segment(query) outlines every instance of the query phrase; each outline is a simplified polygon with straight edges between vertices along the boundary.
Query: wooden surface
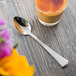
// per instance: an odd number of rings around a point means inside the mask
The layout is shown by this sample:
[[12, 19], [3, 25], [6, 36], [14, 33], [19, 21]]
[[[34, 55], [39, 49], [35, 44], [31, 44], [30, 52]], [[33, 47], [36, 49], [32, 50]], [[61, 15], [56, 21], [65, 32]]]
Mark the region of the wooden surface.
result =
[[[12, 39], [14, 43], [14, 44], [18, 41], [20, 41], [19, 47], [17, 48], [19, 52], [21, 55], [25, 55], [26, 56], [28, 60], [31, 65], [33, 64], [35, 67], [35, 75], [33, 76], [76, 76], [76, 0], [69, 0], [68, 8], [66, 10], [62, 18], [60, 23], [57, 25], [53, 27], [46, 27], [41, 24], [40, 23], [38, 20], [35, 10], [34, 0], [7, 0], [7, 12], [8, 10], [7, 19], [8, 23], [7, 23], [11, 28], [12, 35]], [[59, 66], [55, 60], [47, 53], [45, 49], [38, 44], [32, 37], [28, 36], [24, 36], [19, 33], [14, 27], [13, 22], [13, 17], [17, 15], [23, 17], [29, 21], [29, 22], [32, 26], [32, 33], [34, 34], [41, 40], [51, 48], [56, 51], [56, 52], [64, 57], [69, 60], [69, 64], [68, 67], [67, 67], [63, 69]]]

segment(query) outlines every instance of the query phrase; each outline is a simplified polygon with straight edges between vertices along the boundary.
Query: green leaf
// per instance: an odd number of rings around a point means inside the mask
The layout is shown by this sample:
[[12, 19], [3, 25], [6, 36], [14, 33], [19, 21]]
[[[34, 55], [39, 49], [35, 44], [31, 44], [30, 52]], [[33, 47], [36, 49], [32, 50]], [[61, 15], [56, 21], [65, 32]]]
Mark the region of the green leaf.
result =
[[0, 40], [0, 44], [4, 42], [4, 41], [1, 37]]
[[17, 43], [13, 46], [13, 48], [17, 48], [19, 44], [19, 42]]

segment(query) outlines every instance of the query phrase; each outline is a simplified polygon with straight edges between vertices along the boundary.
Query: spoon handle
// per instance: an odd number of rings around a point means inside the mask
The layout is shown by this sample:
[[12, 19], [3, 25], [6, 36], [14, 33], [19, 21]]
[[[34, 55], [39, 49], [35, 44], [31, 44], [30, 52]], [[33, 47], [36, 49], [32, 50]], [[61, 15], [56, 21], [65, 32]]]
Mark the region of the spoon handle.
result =
[[35, 40], [39, 42], [39, 44], [43, 46], [52, 57], [59, 63], [61, 67], [63, 67], [67, 66], [69, 61], [55, 52], [45, 44], [34, 35], [35, 34], [30, 33], [30, 34]]

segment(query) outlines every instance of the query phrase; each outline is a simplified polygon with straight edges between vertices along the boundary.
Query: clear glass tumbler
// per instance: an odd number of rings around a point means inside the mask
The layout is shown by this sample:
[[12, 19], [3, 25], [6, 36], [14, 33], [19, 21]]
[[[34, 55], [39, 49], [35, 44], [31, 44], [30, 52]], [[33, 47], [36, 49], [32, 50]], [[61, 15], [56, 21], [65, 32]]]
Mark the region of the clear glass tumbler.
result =
[[[42, 10], [38, 7], [37, 3], [39, 3], [40, 7], [41, 7], [43, 7], [45, 9], [43, 6], [44, 5], [41, 6], [40, 3], [41, 2], [36, 2], [40, 0], [35, 0], [36, 8], [37, 15], [40, 22], [41, 23], [46, 26], [53, 26], [59, 23], [62, 15], [64, 11], [67, 6], [68, 2], [68, 0], [65, 1], [67, 1], [65, 7], [62, 9], [58, 11], [53, 13], [49, 12], [46, 12]], [[48, 1], [52, 1], [50, 0], [45, 0]], [[48, 6], [46, 5], [45, 5], [46, 7]], [[53, 0], [56, 1], [58, 0]], [[47, 3], [46, 2], [46, 4], [47, 4]], [[49, 4], [49, 3], [48, 2], [48, 4]], [[50, 6], [51, 8], [51, 5]]]

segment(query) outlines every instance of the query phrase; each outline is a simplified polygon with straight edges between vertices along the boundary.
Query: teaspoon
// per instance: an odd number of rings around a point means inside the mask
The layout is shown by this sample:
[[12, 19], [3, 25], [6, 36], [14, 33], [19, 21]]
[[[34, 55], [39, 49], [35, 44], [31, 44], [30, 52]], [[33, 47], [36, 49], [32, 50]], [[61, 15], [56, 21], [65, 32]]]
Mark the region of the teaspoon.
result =
[[33, 34], [31, 32], [31, 26], [28, 22], [28, 21], [23, 18], [17, 16], [13, 18], [13, 21], [16, 28], [21, 34], [25, 35], [29, 35], [35, 39], [40, 45], [44, 47], [49, 54], [59, 63], [61, 67], [63, 67], [67, 66], [69, 61], [63, 57], [58, 54], [50, 48], [40, 40]]

